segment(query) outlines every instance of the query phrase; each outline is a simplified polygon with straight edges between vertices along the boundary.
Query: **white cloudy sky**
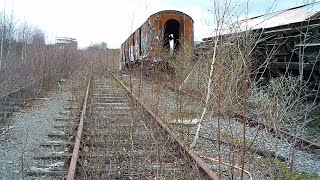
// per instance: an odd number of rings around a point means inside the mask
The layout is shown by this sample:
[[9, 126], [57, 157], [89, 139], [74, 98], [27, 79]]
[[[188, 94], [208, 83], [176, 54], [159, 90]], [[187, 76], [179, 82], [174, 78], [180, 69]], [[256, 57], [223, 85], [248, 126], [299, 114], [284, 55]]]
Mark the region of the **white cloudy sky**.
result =
[[[107, 42], [109, 47], [114, 48], [118, 48], [123, 41], [152, 14], [158, 11], [168, 9], [180, 10], [188, 14], [194, 19], [195, 33], [195, 40], [200, 40], [205, 37], [210, 36], [210, 23], [212, 19], [213, 0], [111, 0], [34, 0], [0, 0], [0, 11], [11, 12], [13, 11], [15, 18], [21, 22], [25, 21], [41, 29], [46, 33], [49, 43], [53, 41], [56, 36], [65, 36], [77, 38], [80, 47], [84, 47], [88, 46], [92, 43]], [[270, 8], [274, 11], [289, 8], [306, 3], [312, 0], [276, 0], [277, 4], [272, 9], [272, 0], [249, 0], [250, 7], [249, 16], [254, 16], [267, 13]], [[246, 0], [238, 0], [241, 1], [248, 1]]]

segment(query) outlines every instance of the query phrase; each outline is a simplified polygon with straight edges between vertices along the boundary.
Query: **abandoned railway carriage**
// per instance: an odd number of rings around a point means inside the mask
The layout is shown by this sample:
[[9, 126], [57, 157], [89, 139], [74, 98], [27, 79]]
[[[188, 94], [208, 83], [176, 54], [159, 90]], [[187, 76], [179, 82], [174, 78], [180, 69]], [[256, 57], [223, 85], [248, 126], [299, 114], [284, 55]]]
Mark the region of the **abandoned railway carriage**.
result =
[[165, 10], [156, 13], [150, 16], [143, 25], [138, 28], [121, 46], [121, 67], [126, 66], [139, 62], [145, 61], [152, 62], [156, 62], [160, 60], [160, 55], [159, 57], [160, 50], [165, 49], [169, 50], [174, 51], [184, 46], [189, 46], [193, 47], [194, 32], [193, 25], [193, 19], [185, 13], [179, 11], [171, 10]]

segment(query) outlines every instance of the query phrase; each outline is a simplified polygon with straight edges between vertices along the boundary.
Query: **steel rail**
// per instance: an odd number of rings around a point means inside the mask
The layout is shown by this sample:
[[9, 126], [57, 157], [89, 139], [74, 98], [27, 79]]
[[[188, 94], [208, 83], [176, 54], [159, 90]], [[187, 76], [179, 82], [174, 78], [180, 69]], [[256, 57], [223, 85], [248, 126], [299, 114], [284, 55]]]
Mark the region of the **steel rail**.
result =
[[10, 95], [15, 93], [21, 90], [25, 89], [34, 85], [42, 80], [44, 78], [38, 78], [40, 79], [32, 80], [34, 81], [28, 83], [24, 85], [9, 92], [8, 92], [1, 94], [0, 93], [0, 98], [3, 98], [7, 96], [11, 96]]
[[[262, 128], [266, 128], [269, 132], [273, 134], [279, 138], [285, 137], [286, 138], [290, 141], [293, 142], [295, 142], [295, 146], [300, 145], [307, 147], [312, 150], [320, 149], [320, 145], [311, 141], [307, 140], [297, 136], [293, 135], [288, 132], [281, 129], [270, 126], [262, 123], [252, 118], [246, 117], [248, 119], [247, 124], [251, 126], [252, 127], [256, 127], [258, 126]], [[184, 94], [190, 97], [198, 100], [203, 101], [200, 97], [182, 90], [176, 89], [171, 86], [167, 85], [165, 85], [168, 89]], [[238, 118], [239, 120], [237, 120], [243, 123], [244, 122], [240, 120], [245, 117], [243, 115], [236, 113], [235, 113], [231, 116]]]
[[86, 112], [87, 103], [89, 94], [89, 88], [90, 90], [92, 71], [89, 76], [88, 84], [87, 84], [85, 96], [83, 105], [80, 117], [80, 121], [79, 124], [76, 138], [72, 156], [71, 161], [69, 168], [67, 179], [68, 180], [74, 180], [74, 178], [76, 170], [76, 166], [77, 164], [79, 151], [80, 147], [80, 143], [83, 130], [84, 123], [84, 119]]
[[[290, 142], [294, 142], [294, 146], [302, 145], [312, 150], [320, 149], [320, 145], [311, 141], [304, 139], [295, 135], [293, 135], [288, 132], [281, 129], [270, 126], [257, 121], [257, 120], [250, 118], [248, 118], [247, 124], [252, 127], [259, 127], [267, 129], [269, 132], [273, 134], [279, 138], [283, 138], [284, 136]], [[242, 119], [243, 117], [244, 116], [239, 114], [235, 114], [232, 116], [238, 118], [238, 122], [239, 121], [243, 123], [243, 121], [239, 119]]]
[[211, 170], [204, 161], [191, 150], [188, 146], [189, 145], [184, 144], [179, 138], [166, 124], [162, 122], [160, 118], [156, 116], [146, 104], [142, 102], [142, 100], [133, 94], [127, 86], [117, 77], [112, 73], [111, 73], [114, 78], [120, 83], [135, 100], [136, 101], [148, 112], [151, 116], [165, 131], [182, 149], [189, 157], [192, 160], [199, 166], [199, 169], [204, 176], [206, 176], [206, 179], [218, 180], [220, 179], [218, 175]]

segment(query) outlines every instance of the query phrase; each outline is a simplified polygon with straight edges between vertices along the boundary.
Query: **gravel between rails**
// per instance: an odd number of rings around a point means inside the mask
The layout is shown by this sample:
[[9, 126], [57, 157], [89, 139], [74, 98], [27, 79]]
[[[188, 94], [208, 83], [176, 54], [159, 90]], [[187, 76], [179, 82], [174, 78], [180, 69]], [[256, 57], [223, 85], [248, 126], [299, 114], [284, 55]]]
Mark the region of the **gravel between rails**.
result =
[[[0, 136], [1, 141], [0, 146], [0, 180], [17, 179], [32, 179], [34, 178], [24, 176], [24, 173], [30, 165], [35, 165], [32, 158], [36, 154], [42, 151], [41, 147], [39, 145], [40, 143], [48, 141], [48, 133], [58, 129], [54, 129], [55, 119], [63, 116], [59, 113], [65, 111], [64, 108], [70, 104], [71, 93], [64, 91], [60, 92], [53, 92], [50, 96], [48, 100], [42, 100], [37, 102], [28, 110], [23, 110], [17, 113], [8, 121], [0, 124], [0, 128], [12, 127], [6, 133]], [[39, 179], [48, 179], [45, 177], [39, 177]]]
[[[151, 107], [162, 120], [168, 124], [171, 128], [176, 130], [184, 140], [190, 144], [196, 131], [196, 124], [183, 125], [168, 123], [173, 121], [169, 114], [177, 111], [177, 102], [176, 93], [152, 83], [153, 82], [142, 82], [143, 89], [139, 94], [139, 86], [141, 86], [139, 79], [132, 76], [133, 91], [136, 95], [140, 94], [140, 98]], [[270, 152], [274, 152], [276, 156], [278, 155], [286, 158], [290, 160], [292, 154], [290, 154], [292, 146], [287, 140], [276, 138], [271, 134], [264, 130], [256, 131], [258, 129], [246, 126], [246, 140], [249, 144], [254, 141], [253, 146]], [[201, 131], [201, 137], [197, 145], [193, 150], [200, 156], [205, 156], [216, 159], [218, 150], [217, 144], [215, 141], [218, 129], [217, 117], [207, 117], [203, 123], [203, 127]], [[316, 174], [320, 179], [320, 151], [313, 153], [309, 153], [300, 149], [295, 149], [294, 154], [294, 170], [300, 172], [306, 172], [312, 174]], [[268, 162], [266, 163], [264, 158], [253, 153], [247, 152], [248, 157], [245, 169], [252, 173], [253, 179], [274, 179], [276, 176], [269, 176], [275, 173], [271, 167], [273, 162]], [[229, 136], [231, 129], [235, 139], [241, 139], [243, 132], [243, 124], [232, 119], [230, 120], [230, 124], [228, 120], [221, 120], [220, 129], [222, 136]], [[183, 110], [194, 112], [199, 115], [202, 110], [201, 102], [187, 97], [183, 97]], [[230, 162], [230, 149], [228, 144], [221, 144], [222, 154], [221, 156], [224, 161]], [[222, 171], [221, 179], [230, 179], [227, 168]], [[129, 86], [129, 75], [121, 75], [120, 78]], [[217, 168], [217, 163], [208, 162], [209, 165], [213, 170]], [[235, 154], [235, 160], [238, 162], [242, 154]], [[236, 177], [241, 177], [236, 172]], [[220, 137], [223, 139], [229, 139], [225, 137]], [[289, 161], [284, 162], [288, 165]]]

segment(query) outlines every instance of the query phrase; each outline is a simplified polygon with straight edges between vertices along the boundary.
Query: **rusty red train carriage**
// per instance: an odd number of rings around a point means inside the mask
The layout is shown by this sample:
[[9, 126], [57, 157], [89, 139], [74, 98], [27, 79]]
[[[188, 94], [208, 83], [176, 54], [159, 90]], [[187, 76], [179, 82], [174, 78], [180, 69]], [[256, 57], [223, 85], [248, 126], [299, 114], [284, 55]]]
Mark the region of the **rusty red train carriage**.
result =
[[126, 40], [121, 46], [121, 66], [127, 66], [130, 64], [134, 64], [143, 61], [155, 62], [160, 60], [160, 50], [165, 49], [175, 51], [181, 47], [186, 46], [193, 47], [194, 34], [193, 19], [188, 15], [182, 12], [174, 10], [165, 10], [156, 13], [150, 16], [142, 26], [141, 26], [132, 34]]

